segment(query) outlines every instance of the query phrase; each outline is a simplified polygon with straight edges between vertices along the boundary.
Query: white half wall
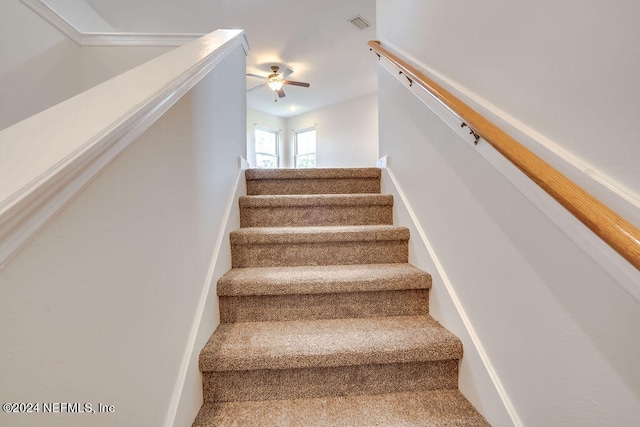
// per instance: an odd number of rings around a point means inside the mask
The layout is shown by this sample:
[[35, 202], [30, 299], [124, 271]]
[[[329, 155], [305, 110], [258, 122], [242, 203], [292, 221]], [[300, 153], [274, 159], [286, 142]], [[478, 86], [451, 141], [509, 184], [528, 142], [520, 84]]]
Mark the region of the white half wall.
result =
[[[0, 330], [3, 340], [0, 362], [0, 394], [3, 402], [71, 402], [90, 403], [95, 411], [99, 403], [115, 407], [113, 413], [91, 414], [0, 414], [0, 425], [25, 426], [37, 425], [66, 426], [163, 425], [173, 401], [183, 362], [192, 355], [185, 353], [203, 291], [216, 277], [209, 277], [215, 248], [225, 225], [225, 207], [236, 183], [239, 156], [245, 157], [245, 52], [239, 47], [215, 68], [132, 145], [117, 158], [0, 271]], [[186, 402], [194, 417], [198, 402]], [[179, 419], [190, 418], [182, 410]]]
[[[640, 371], [636, 368], [640, 355], [640, 304], [565, 235], [469, 144], [461, 139], [385, 69], [379, 72], [380, 153], [388, 156], [388, 163], [412, 207], [418, 224], [424, 231], [458, 299], [464, 313], [475, 329], [475, 334], [513, 408], [510, 423], [529, 426], [564, 425], [598, 426], [605, 425], [633, 425], [640, 417]], [[486, 382], [474, 382], [474, 374], [481, 380], [486, 374], [462, 370], [461, 389], [495, 426], [506, 425], [502, 411], [492, 411], [494, 401], [478, 392]], [[455, 317], [443, 312], [447, 306], [441, 305], [433, 313], [445, 326], [457, 329]]]
[[287, 119], [291, 144], [290, 164], [293, 168], [293, 130], [300, 130], [317, 125], [317, 167], [323, 168], [332, 167], [374, 167], [378, 159], [378, 107], [377, 94], [371, 94]]

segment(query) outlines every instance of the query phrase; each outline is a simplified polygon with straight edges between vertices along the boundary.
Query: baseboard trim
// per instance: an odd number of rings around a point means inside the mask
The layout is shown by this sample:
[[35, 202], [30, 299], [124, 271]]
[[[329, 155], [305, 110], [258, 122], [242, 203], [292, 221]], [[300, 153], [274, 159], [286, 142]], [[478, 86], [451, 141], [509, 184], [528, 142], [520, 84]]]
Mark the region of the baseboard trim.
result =
[[519, 427], [523, 426], [522, 422], [482, 344], [482, 343], [461, 302], [454, 287], [427, 236], [418, 218], [401, 186], [392, 170], [386, 165], [387, 161], [387, 155], [378, 161], [378, 167], [382, 168], [387, 175], [391, 184], [399, 196], [404, 207], [407, 211], [409, 215], [422, 243], [427, 250], [436, 268], [437, 272], [444, 284], [447, 292], [452, 301], [461, 320], [495, 388], [514, 426]]
[[210, 264], [206, 278], [202, 289], [189, 334], [188, 340], [172, 395], [164, 425], [166, 427], [173, 427], [175, 422], [178, 411], [188, 372], [194, 358], [195, 345], [199, 334], [206, 305], [213, 284], [216, 279], [214, 276], [229, 220], [232, 210], [237, 207], [238, 189], [244, 176], [244, 171], [249, 168], [249, 162], [240, 156], [238, 169], [233, 186], [228, 196], [224, 214], [219, 227], [219, 231], [212, 255]]

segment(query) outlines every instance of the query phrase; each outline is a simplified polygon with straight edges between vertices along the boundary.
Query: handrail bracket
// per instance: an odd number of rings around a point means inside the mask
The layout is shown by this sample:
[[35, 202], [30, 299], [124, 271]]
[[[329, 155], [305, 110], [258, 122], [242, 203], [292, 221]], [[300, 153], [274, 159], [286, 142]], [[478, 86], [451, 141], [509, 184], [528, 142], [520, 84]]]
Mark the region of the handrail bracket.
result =
[[462, 121], [461, 126], [462, 128], [467, 127], [468, 127], [470, 132], [469, 133], [475, 138], [474, 143], [474, 145], [478, 145], [479, 139], [480, 139], [480, 135], [466, 123]]
[[400, 76], [401, 75], [404, 75], [407, 80], [408, 80], [410, 88], [411, 87], [413, 86], [413, 80], [402, 71], [399, 71]]

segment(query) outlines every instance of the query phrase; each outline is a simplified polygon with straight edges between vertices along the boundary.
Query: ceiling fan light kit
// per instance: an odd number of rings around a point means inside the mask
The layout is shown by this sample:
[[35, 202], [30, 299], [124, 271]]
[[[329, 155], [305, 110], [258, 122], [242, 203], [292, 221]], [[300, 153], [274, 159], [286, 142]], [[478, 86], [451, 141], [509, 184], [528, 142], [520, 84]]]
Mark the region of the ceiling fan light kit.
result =
[[279, 90], [283, 87], [284, 83], [284, 80], [280, 79], [271, 79], [267, 84], [272, 90], [277, 92]]
[[279, 66], [271, 66], [272, 73], [267, 76], [262, 76], [254, 74], [248, 74], [246, 76], [264, 79], [267, 81], [260, 85], [254, 87], [247, 90], [247, 93], [251, 92], [262, 87], [267, 86], [277, 94], [281, 98], [286, 96], [283, 89], [284, 84], [310, 88], [309, 83], [286, 80], [283, 78], [293, 73], [291, 69], [286, 69], [283, 73], [279, 73]]

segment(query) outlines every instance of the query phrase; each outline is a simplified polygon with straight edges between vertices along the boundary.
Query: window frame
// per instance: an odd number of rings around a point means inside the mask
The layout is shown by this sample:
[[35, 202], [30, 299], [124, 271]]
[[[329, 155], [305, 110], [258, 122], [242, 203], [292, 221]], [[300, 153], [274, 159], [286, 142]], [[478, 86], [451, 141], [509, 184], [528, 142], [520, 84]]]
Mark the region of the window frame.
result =
[[[280, 140], [280, 129], [274, 129], [262, 126], [256, 125], [254, 127], [254, 148], [256, 159], [256, 167], [261, 168], [258, 164], [258, 156], [261, 155], [261, 156], [274, 157], [275, 161], [276, 168], [280, 168], [280, 154], [279, 150]], [[273, 134], [275, 138], [275, 154], [264, 152], [258, 151], [257, 147], [257, 143], [256, 132], [258, 131]]]
[[[317, 125], [297, 130], [293, 130], [294, 136], [294, 167], [297, 169], [303, 169], [299, 167], [299, 158], [303, 157], [307, 157], [313, 154], [314, 158], [314, 164], [315, 162], [314, 168], [317, 167]], [[307, 153], [299, 155], [298, 152], [298, 135], [304, 133], [314, 131], [315, 133], [315, 145], [313, 153]]]

